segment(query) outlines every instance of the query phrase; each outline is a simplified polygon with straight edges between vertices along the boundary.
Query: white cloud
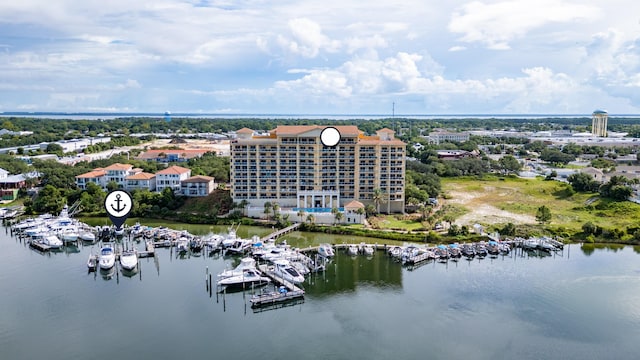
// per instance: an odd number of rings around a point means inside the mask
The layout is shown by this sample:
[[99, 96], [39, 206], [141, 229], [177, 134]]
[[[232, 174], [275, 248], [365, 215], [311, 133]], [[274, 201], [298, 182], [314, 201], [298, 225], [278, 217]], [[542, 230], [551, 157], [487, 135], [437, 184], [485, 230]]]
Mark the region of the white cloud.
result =
[[600, 14], [599, 10], [596, 6], [571, 3], [561, 0], [514, 0], [494, 3], [486, 3], [478, 1], [467, 3], [453, 13], [448, 28], [451, 32], [464, 34], [459, 40], [470, 43], [479, 42], [484, 44], [491, 49], [505, 50], [510, 48], [509, 42], [514, 39], [523, 37], [531, 30], [542, 27], [550, 23], [571, 23], [579, 21], [592, 21], [598, 18]]
[[313, 58], [317, 56], [320, 50], [324, 50], [328, 52], [336, 52], [341, 46], [340, 42], [331, 39], [324, 35], [319, 24], [307, 18], [297, 18], [289, 21], [288, 24], [292, 39], [284, 36], [279, 36], [278, 41], [282, 47], [293, 54], [297, 54], [309, 58]]

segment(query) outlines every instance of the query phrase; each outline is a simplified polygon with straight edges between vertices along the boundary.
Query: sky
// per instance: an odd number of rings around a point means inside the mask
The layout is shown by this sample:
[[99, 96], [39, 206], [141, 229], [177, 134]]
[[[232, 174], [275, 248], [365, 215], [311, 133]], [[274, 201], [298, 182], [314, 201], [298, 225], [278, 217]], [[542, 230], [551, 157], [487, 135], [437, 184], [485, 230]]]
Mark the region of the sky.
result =
[[155, 0], [22, 0], [0, 2], [0, 111], [131, 112], [249, 114], [412, 114], [416, 115], [461, 114], [589, 114], [596, 109], [606, 109], [611, 114], [640, 114], [640, 2], [613, 0], [517, 0], [495, 1], [372, 0], [272, 1], [261, 0], [183, 1]]

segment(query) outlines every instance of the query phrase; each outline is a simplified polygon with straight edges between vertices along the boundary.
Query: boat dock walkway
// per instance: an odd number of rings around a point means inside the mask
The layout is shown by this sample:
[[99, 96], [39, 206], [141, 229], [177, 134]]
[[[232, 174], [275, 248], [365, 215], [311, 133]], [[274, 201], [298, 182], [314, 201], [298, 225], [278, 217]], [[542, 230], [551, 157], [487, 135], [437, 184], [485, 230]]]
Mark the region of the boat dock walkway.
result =
[[273, 305], [284, 302], [287, 302], [291, 300], [304, 298], [304, 290], [295, 285], [293, 282], [285, 280], [266, 264], [258, 265], [259, 270], [268, 277], [272, 279], [275, 283], [280, 284], [286, 288], [276, 291], [253, 295], [251, 299], [252, 307], [257, 307], [267, 305]]
[[276, 231], [268, 235], [261, 238], [262, 243], [263, 242], [271, 240], [274, 240], [281, 236], [285, 234], [296, 230], [301, 224], [302, 223], [296, 223], [290, 226]]
[[304, 290], [295, 285], [293, 282], [286, 280], [276, 273], [273, 268], [265, 264], [260, 264], [262, 265], [258, 265], [258, 269], [264, 274], [275, 282], [284, 286], [290, 291], [295, 292], [301, 291], [304, 294]]
[[[363, 245], [359, 243], [344, 243], [342, 244], [332, 244], [332, 247], [336, 250], [342, 249], [345, 250], [350, 246], [355, 245]], [[389, 246], [385, 244], [379, 244], [375, 243], [377, 244], [364, 244], [364, 245], [373, 247], [374, 249], [379, 250], [386, 250], [390, 247]], [[299, 252], [311, 252], [318, 251], [319, 246], [311, 246], [313, 247], [301, 248], [303, 249], [298, 249]]]

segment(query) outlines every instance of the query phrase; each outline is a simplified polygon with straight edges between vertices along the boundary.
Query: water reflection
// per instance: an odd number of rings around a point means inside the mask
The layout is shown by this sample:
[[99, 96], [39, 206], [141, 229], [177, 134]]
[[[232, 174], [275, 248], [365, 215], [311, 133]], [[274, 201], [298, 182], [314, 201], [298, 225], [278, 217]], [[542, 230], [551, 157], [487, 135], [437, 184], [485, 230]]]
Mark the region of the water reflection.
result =
[[317, 297], [323, 297], [338, 293], [349, 292], [355, 291], [359, 285], [364, 285], [388, 289], [400, 289], [402, 286], [402, 267], [399, 263], [392, 261], [383, 251], [378, 251], [373, 257], [357, 256], [350, 256], [342, 251], [338, 251], [335, 256], [327, 266], [326, 271], [319, 274], [315, 274], [310, 277], [310, 285], [306, 287], [307, 294]]

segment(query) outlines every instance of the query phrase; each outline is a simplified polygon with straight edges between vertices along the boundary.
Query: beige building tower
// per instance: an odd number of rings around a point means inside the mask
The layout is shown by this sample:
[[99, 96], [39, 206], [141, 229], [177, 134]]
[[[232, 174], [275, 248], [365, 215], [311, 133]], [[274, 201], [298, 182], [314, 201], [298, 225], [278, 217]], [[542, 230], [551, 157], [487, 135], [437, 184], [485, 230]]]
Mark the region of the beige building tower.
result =
[[599, 137], [607, 137], [607, 127], [608, 115], [607, 111], [603, 110], [595, 110], [592, 115], [592, 134]]
[[258, 133], [246, 128], [237, 131], [237, 138], [231, 142], [231, 195], [235, 202], [247, 201], [250, 206], [262, 206], [267, 201], [278, 204], [283, 208], [301, 208], [307, 211], [337, 207], [341, 208], [355, 200], [365, 204], [374, 204], [374, 194], [378, 189], [383, 195], [378, 204], [381, 212], [402, 212], [404, 208], [405, 166], [405, 143], [395, 138], [394, 131], [385, 128], [377, 131], [375, 135], [367, 136], [355, 126], [335, 126], [342, 136], [336, 147], [324, 147], [320, 141], [320, 132], [328, 126], [311, 125], [289, 126], [281, 125], [267, 133]]

